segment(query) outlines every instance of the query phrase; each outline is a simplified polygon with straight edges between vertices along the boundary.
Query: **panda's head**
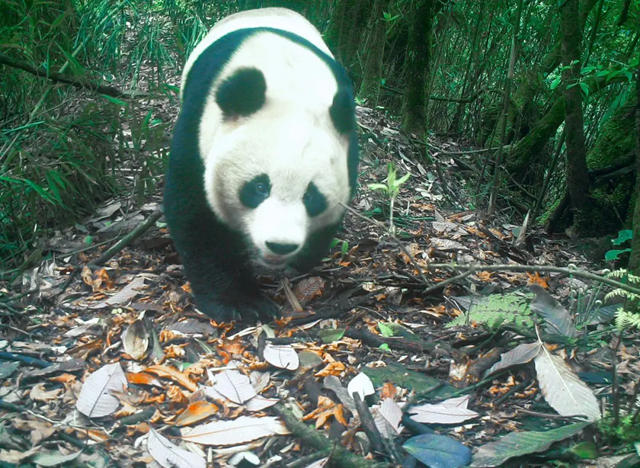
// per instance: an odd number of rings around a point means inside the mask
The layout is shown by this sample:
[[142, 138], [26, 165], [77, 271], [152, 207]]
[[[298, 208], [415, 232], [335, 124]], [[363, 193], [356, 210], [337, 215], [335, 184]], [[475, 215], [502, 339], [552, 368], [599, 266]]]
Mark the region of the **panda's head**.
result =
[[340, 89], [330, 73], [320, 78], [325, 80], [313, 96], [291, 96], [291, 90], [287, 93], [270, 90], [269, 75], [254, 67], [239, 67], [220, 79], [207, 103], [201, 128], [200, 145], [205, 167], [204, 183], [208, 203], [219, 220], [244, 236], [251, 258], [266, 266], [281, 267], [296, 258], [315, 231], [339, 222], [349, 199], [351, 189], [347, 162], [353, 122], [353, 99], [350, 91]]

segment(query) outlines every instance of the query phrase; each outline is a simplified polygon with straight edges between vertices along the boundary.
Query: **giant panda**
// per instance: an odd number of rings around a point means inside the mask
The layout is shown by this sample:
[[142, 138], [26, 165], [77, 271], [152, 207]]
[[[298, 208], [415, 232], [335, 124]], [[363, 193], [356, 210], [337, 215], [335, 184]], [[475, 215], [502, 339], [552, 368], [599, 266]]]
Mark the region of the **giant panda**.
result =
[[216, 320], [239, 319], [248, 320], [275, 315], [276, 305], [261, 293], [255, 274], [263, 267], [282, 269], [289, 266], [304, 272], [319, 262], [327, 252], [356, 186], [358, 153], [352, 85], [343, 67], [337, 63], [316, 29], [301, 15], [283, 8], [267, 8], [236, 13], [218, 22], [188, 57], [182, 76], [180, 113], [174, 131], [165, 183], [164, 211], [169, 230], [199, 309]]

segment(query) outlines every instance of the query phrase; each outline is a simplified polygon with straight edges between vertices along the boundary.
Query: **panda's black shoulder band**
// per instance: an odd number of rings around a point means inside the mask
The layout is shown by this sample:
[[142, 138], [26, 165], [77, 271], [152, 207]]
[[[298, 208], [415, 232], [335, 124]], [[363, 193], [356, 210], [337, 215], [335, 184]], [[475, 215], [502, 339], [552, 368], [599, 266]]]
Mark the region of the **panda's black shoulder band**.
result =
[[344, 88], [338, 90], [334, 97], [333, 102], [330, 108], [330, 116], [335, 127], [339, 133], [344, 134], [353, 131], [355, 128], [355, 119], [354, 115], [355, 107], [352, 95], [350, 91]]
[[223, 81], [219, 86], [216, 92], [216, 101], [223, 113], [225, 118], [231, 118], [251, 115], [260, 109], [265, 104], [266, 82], [263, 73], [259, 70], [255, 68], [240, 68]]

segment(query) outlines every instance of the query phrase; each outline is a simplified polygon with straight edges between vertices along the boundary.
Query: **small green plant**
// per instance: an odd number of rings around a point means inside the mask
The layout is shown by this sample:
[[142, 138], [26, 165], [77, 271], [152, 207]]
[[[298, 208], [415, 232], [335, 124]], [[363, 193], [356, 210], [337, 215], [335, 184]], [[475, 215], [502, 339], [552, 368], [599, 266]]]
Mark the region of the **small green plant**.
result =
[[[612, 239], [611, 243], [616, 246], [620, 246], [632, 240], [632, 230], [628, 230], [623, 230], [619, 231], [617, 239]], [[620, 255], [625, 254], [623, 253], [631, 252], [631, 248], [625, 248], [623, 249], [614, 249], [610, 250], [605, 253], [605, 259], [608, 261], [614, 261], [618, 259]]]
[[[616, 327], [620, 330], [625, 330], [633, 328], [640, 329], [640, 315], [638, 312], [638, 306], [640, 303], [640, 295], [619, 288], [613, 290], [605, 296], [605, 301], [615, 297], [625, 299], [625, 304], [617, 309], [616, 314]], [[636, 276], [623, 269], [611, 272], [608, 276], [634, 285], [640, 285], [640, 276]]]
[[368, 185], [368, 189], [380, 191], [385, 193], [389, 200], [389, 233], [393, 235], [395, 234], [395, 228], [393, 220], [394, 204], [401, 187], [409, 178], [410, 174], [408, 173], [398, 179], [396, 177], [396, 169], [394, 163], [388, 163], [387, 169], [388, 173], [386, 180], [385, 178], [386, 183], [373, 183]]

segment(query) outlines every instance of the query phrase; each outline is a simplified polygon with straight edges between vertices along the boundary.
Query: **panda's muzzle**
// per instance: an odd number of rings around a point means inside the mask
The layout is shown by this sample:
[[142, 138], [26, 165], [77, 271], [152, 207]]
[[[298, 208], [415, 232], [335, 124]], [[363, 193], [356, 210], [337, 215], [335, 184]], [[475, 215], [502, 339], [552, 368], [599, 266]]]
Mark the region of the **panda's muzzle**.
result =
[[298, 244], [290, 243], [282, 243], [266, 241], [265, 243], [268, 249], [275, 254], [283, 256], [289, 254], [293, 252], [298, 248]]

